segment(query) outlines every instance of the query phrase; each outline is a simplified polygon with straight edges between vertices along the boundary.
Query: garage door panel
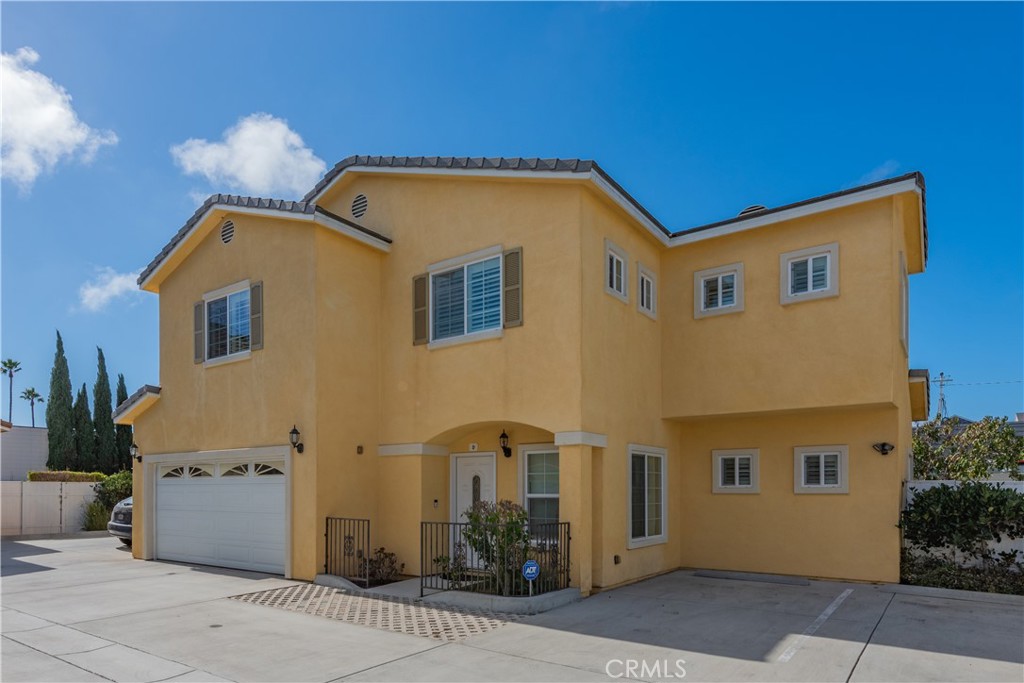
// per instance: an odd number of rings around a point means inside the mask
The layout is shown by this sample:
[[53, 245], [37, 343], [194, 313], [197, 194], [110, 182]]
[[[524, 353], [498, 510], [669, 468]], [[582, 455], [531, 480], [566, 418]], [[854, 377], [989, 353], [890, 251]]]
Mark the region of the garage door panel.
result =
[[[271, 476], [183, 477], [157, 479], [156, 514], [156, 558], [283, 574], [285, 565], [286, 516], [285, 511], [286, 492], [284, 475]], [[221, 465], [217, 471], [226, 471], [236, 464], [236, 460], [228, 465]], [[213, 470], [207, 458], [203, 464]], [[254, 471], [253, 460], [248, 470]]]

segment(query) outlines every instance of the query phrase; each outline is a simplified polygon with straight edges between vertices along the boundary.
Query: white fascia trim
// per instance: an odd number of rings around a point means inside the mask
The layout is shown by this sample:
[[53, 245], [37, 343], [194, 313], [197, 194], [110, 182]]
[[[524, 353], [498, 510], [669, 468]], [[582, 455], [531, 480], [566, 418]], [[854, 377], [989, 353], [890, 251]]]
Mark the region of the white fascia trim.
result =
[[585, 173], [566, 171], [537, 171], [515, 170], [439, 168], [380, 167], [360, 166], [352, 166], [345, 169], [326, 186], [308, 201], [314, 202], [321, 196], [328, 192], [349, 172], [362, 173], [428, 175], [463, 175], [479, 177], [551, 180], [589, 181], [650, 232], [663, 245], [670, 246], [669, 237], [618, 190], [599, 175], [592, 171]]
[[427, 443], [408, 443], [406, 444], [382, 444], [378, 446], [377, 452], [378, 456], [391, 456], [414, 455], [437, 456], [447, 456], [450, 450], [444, 446]]
[[384, 252], [390, 252], [390, 245], [386, 242], [377, 239], [320, 213], [297, 213], [279, 210], [235, 206], [227, 204], [220, 203], [210, 206], [189, 232], [175, 246], [170, 253], [165, 256], [162, 263], [138, 286], [142, 290], [163, 268], [167, 261], [171, 260], [199, 227], [204, 224], [213, 212], [220, 211], [227, 213], [244, 214], [314, 223], [348, 236]]
[[907, 192], [915, 192], [920, 199], [921, 191], [915, 179], [911, 178], [904, 181], [801, 206], [767, 215], [754, 217], [719, 227], [689, 234], [672, 237], [669, 241], [669, 246], [673, 247], [706, 240], [815, 214]]
[[555, 433], [554, 444], [557, 446], [566, 446], [583, 445], [602, 448], [607, 448], [607, 435], [603, 434], [583, 431], [564, 431]]
[[924, 377], [908, 377], [908, 379], [909, 383], [913, 384], [914, 383], [926, 383], [927, 381], [928, 380]]
[[588, 175], [590, 182], [645, 228], [662, 244], [666, 246], [672, 246], [670, 238], [619, 191], [598, 174], [592, 172]]
[[348, 174], [353, 173], [398, 174], [417, 175], [467, 175], [481, 177], [494, 177], [498, 178], [509, 177], [529, 178], [531, 173], [535, 173], [536, 178], [563, 180], [575, 180], [586, 179], [588, 174], [568, 171], [535, 171], [488, 169], [475, 169], [416, 167], [383, 167], [354, 165], [346, 168], [340, 173], [326, 186], [308, 200], [315, 203], [319, 198], [328, 192]]
[[[133, 425], [136, 409], [144, 404], [146, 409], [152, 406], [161, 396], [161, 392], [154, 392], [146, 391], [135, 401], [119, 413], [113, 413], [112, 418], [115, 424], [124, 425]], [[133, 419], [130, 421], [124, 421], [129, 417]]]
[[391, 244], [374, 237], [323, 214], [319, 213], [313, 213], [312, 218], [314, 223], [349, 237], [378, 250], [385, 253], [389, 253], [391, 249]]

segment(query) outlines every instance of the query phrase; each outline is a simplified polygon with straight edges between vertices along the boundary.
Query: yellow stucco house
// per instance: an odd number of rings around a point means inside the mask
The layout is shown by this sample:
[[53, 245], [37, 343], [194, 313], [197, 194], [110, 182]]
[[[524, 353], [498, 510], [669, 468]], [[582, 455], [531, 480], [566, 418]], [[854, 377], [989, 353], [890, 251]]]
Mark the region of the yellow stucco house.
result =
[[423, 566], [420, 523], [456, 521], [473, 499], [518, 501], [534, 520], [569, 522], [571, 583], [585, 594], [681, 567], [731, 570], [874, 581], [899, 581], [901, 487], [910, 466], [911, 420], [927, 417], [927, 373], [908, 369], [908, 275], [924, 272], [927, 253], [924, 179], [917, 172], [777, 208], [753, 207], [726, 221], [679, 231], [666, 228], [593, 161], [360, 156], [340, 161], [300, 203], [215, 194], [203, 204], [140, 275], [141, 289], [160, 295], [160, 386], [144, 386], [115, 411], [116, 422], [133, 424], [140, 453], [134, 472], [135, 556], [250, 568], [308, 580], [325, 570], [327, 518], [368, 519], [372, 547], [385, 546], [416, 576]]

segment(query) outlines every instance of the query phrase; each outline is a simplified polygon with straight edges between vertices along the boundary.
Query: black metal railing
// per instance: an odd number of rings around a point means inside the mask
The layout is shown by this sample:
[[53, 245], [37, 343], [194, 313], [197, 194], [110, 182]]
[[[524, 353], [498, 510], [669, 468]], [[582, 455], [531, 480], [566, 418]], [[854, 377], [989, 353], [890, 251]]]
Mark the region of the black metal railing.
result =
[[[570, 578], [570, 531], [568, 522], [529, 525], [525, 531], [518, 525], [488, 525], [442, 522], [421, 522], [421, 598], [428, 591], [458, 590], [504, 596], [524, 596], [540, 594], [569, 587]], [[522, 569], [527, 560], [534, 560], [539, 566], [539, 574], [532, 583], [524, 578]]]
[[358, 582], [365, 586], [369, 586], [370, 530], [370, 520], [366, 519], [328, 517], [326, 521], [325, 544], [325, 573], [342, 577], [354, 582]]

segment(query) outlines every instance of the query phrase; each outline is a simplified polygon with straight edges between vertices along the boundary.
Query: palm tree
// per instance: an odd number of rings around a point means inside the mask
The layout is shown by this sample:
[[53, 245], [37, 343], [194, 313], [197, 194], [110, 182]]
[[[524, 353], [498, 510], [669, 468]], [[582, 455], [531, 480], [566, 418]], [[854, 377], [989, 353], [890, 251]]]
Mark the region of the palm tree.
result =
[[9, 417], [8, 422], [12, 422], [13, 387], [13, 377], [16, 372], [20, 371], [20, 362], [12, 359], [7, 359], [0, 363], [0, 368], [2, 368], [2, 374], [9, 376]]
[[43, 403], [44, 401], [43, 397], [37, 393], [34, 387], [29, 387], [22, 392], [20, 396], [21, 398], [30, 402], [32, 428], [35, 427], [34, 412], [34, 406], [36, 402]]

